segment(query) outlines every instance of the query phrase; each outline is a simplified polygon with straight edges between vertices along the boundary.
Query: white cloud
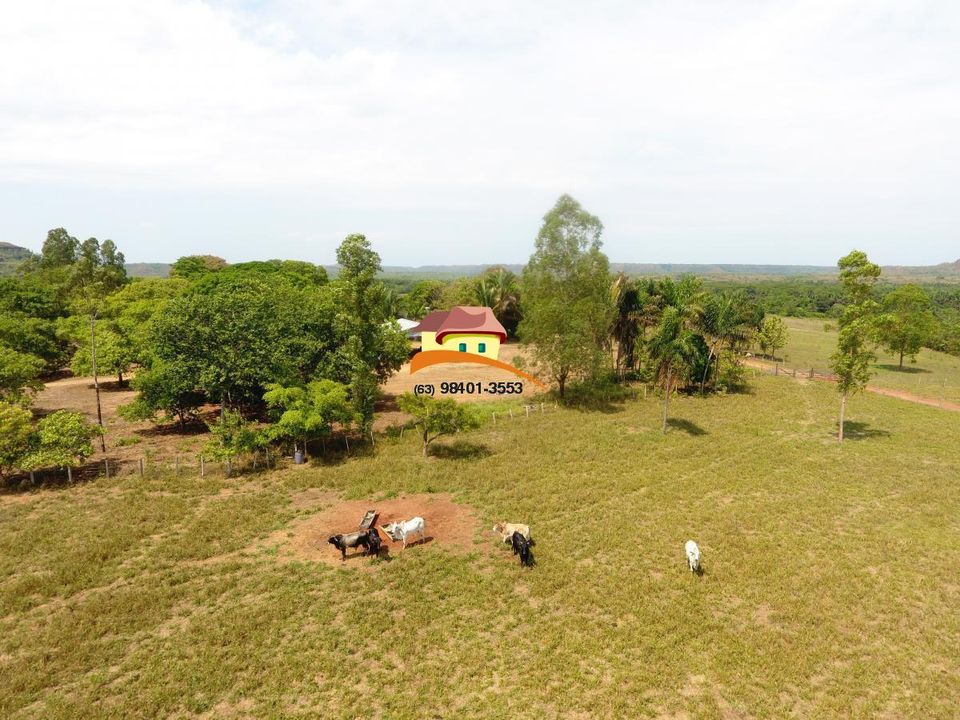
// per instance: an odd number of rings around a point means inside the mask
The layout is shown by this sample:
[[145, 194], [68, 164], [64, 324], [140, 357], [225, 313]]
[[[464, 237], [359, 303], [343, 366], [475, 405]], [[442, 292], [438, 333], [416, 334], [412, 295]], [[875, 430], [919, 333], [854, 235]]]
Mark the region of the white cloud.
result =
[[[84, 3], [41, 1], [3, 5], [0, 21], [0, 183], [95, 188], [318, 195], [342, 205], [392, 211], [438, 207], [475, 214], [491, 202], [503, 203], [503, 234], [517, 233], [518, 204], [572, 190], [605, 219], [613, 257], [636, 260], [653, 258], [629, 256], [631, 238], [680, 238], [709, 249], [718, 239], [736, 240], [751, 254], [771, 235], [831, 251], [839, 230], [856, 238], [878, 233], [894, 243], [898, 225], [916, 227], [919, 206], [937, 244], [957, 231], [958, 212], [940, 191], [957, 183], [959, 152], [953, 137], [960, 115], [959, 9], [948, 2], [664, 2], [591, 4], [552, 2], [317, 2], [282, 0], [264, 6], [184, 0], [92, 0]], [[432, 243], [420, 220], [392, 232]], [[725, 259], [713, 249], [705, 260]]]

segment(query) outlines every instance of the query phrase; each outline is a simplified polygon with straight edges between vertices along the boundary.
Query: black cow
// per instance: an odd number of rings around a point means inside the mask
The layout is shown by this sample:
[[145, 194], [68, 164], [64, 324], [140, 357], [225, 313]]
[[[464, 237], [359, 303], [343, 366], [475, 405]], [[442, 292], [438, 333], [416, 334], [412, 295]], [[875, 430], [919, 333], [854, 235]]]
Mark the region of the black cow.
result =
[[[346, 557], [346, 549], [361, 546], [369, 553], [371, 541], [371, 532], [376, 535], [375, 531], [368, 530], [344, 534], [337, 534], [328, 538], [328, 542], [341, 551], [343, 561]], [[379, 543], [379, 536], [376, 541]]]
[[511, 543], [514, 555], [520, 555], [521, 566], [530, 566], [534, 563], [530, 547], [532, 543], [525, 538], [520, 532], [514, 532], [511, 538]]

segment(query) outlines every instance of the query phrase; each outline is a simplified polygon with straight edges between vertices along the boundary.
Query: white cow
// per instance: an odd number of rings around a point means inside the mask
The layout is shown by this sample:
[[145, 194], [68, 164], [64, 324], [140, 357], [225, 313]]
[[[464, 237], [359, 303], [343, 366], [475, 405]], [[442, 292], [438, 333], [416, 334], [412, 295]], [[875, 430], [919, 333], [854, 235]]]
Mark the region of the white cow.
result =
[[409, 520], [400, 522], [395, 522], [382, 526], [384, 531], [394, 540], [402, 540], [404, 549], [406, 547], [408, 537], [415, 534], [419, 534], [421, 542], [425, 539], [425, 520], [421, 517], [417, 516]]
[[685, 552], [690, 570], [695, 573], [699, 572], [700, 568], [700, 550], [697, 544], [692, 540], [688, 540], [685, 545]]
[[514, 532], [519, 532], [526, 540], [531, 541], [530, 525], [515, 523], [511, 523], [499, 522], [493, 526], [492, 532], [496, 533], [500, 535], [503, 543], [508, 544], [511, 542], [511, 538]]

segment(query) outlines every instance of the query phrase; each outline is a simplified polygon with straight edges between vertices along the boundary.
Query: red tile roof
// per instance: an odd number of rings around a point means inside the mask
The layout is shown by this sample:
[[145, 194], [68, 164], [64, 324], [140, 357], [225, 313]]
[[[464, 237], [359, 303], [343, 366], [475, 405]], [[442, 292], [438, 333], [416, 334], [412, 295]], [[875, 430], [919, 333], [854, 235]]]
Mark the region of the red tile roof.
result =
[[428, 314], [423, 318], [417, 326], [411, 329], [411, 332], [437, 332], [445, 319], [446, 319], [450, 311], [436, 311]]
[[491, 309], [487, 307], [459, 306], [447, 311], [439, 311], [428, 314], [413, 331], [418, 332], [436, 332], [436, 341], [441, 343], [444, 336], [457, 333], [485, 334], [498, 335], [503, 343], [506, 339], [506, 331], [495, 317]]

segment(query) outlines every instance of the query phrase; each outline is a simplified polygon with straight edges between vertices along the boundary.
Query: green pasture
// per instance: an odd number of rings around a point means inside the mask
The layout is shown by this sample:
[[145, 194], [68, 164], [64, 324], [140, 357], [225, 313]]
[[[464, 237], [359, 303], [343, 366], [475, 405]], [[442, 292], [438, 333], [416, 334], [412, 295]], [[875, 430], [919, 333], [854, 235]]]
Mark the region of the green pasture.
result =
[[[869, 384], [889, 389], [906, 391], [923, 397], [960, 403], [960, 357], [925, 349], [921, 350], [914, 364], [905, 358], [903, 370], [899, 369], [899, 357], [877, 348], [877, 360], [874, 366], [876, 373]], [[821, 373], [829, 373], [829, 357], [835, 350], [837, 341], [836, 322], [815, 319], [783, 317], [789, 333], [789, 343], [777, 353], [787, 367], [805, 370], [812, 368]]]
[[[868, 394], [851, 400], [846, 444], [835, 443], [836, 393], [830, 385], [759, 376], [742, 396], [677, 398], [670, 433], [660, 434], [658, 400], [629, 400], [588, 412], [566, 409], [507, 420], [439, 442], [447, 450], [424, 461], [414, 434], [380, 440], [375, 456], [360, 454], [339, 464], [234, 478], [128, 478], [0, 496], [0, 716], [7, 718], [616, 718], [955, 717], [960, 701], [960, 585], [956, 557], [960, 536], [960, 414]], [[360, 560], [340, 569], [316, 562], [281, 563], [273, 540], [295, 521], [322, 508], [301, 502], [311, 487], [371, 500], [396, 493], [448, 492], [477, 509], [476, 549], [466, 554], [432, 543], [395, 553], [391, 561]], [[532, 524], [537, 566], [525, 569], [486, 531], [499, 518]], [[690, 537], [701, 543], [705, 574], [696, 578], [684, 567], [683, 544]], [[791, 357], [809, 345], [793, 324]]]

